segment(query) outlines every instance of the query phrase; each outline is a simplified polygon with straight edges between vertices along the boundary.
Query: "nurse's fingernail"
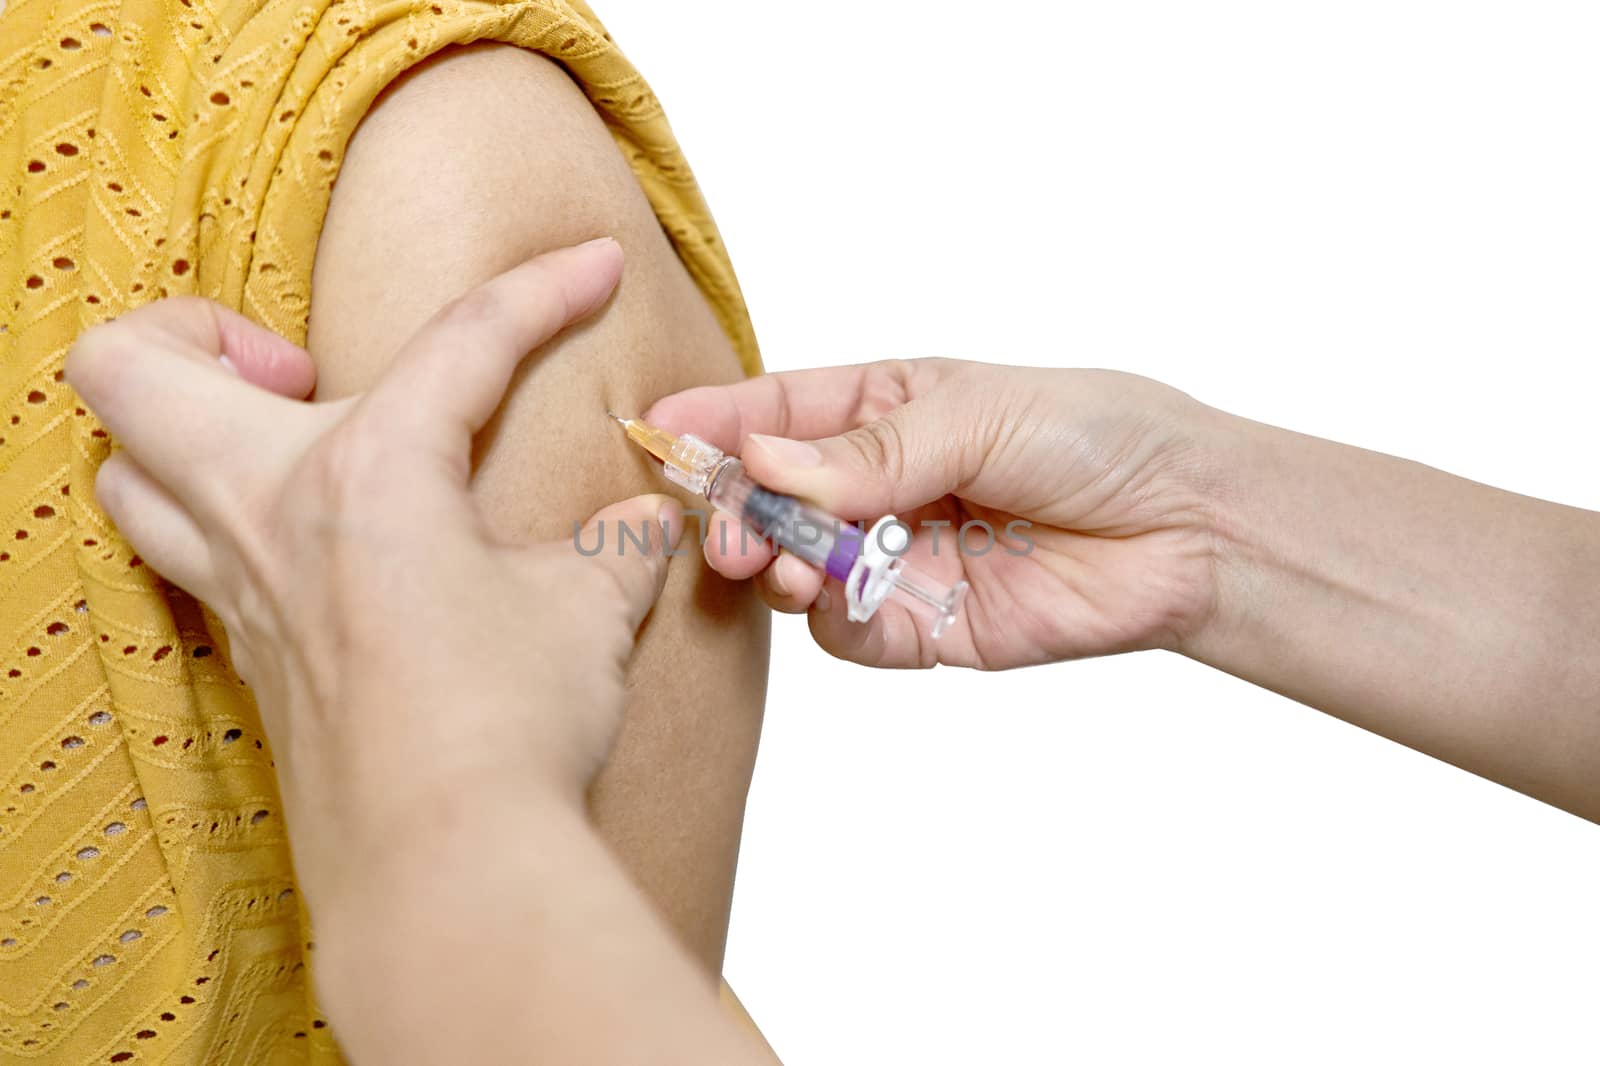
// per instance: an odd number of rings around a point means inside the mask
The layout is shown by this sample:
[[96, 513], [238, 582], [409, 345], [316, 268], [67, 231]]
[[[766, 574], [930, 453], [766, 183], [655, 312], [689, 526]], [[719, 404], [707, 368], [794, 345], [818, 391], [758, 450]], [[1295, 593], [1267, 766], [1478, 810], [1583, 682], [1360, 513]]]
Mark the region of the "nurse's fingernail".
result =
[[746, 459], [752, 445], [765, 451], [770, 458], [783, 465], [795, 467], [815, 467], [822, 463], [822, 453], [813, 444], [781, 437], [758, 434], [752, 434], [747, 439], [744, 452]]
[[682, 508], [675, 500], [668, 498], [662, 505], [657, 514], [657, 520], [662, 530], [666, 554], [672, 553], [677, 547], [683, 531]]
[[218, 361], [223, 367], [233, 374], [238, 375], [239, 371], [231, 359], [226, 355], [220, 355]]
[[789, 556], [780, 554], [769, 569], [768, 578], [771, 587], [780, 595], [786, 597], [792, 596], [792, 588], [784, 576], [785, 566], [785, 561]]

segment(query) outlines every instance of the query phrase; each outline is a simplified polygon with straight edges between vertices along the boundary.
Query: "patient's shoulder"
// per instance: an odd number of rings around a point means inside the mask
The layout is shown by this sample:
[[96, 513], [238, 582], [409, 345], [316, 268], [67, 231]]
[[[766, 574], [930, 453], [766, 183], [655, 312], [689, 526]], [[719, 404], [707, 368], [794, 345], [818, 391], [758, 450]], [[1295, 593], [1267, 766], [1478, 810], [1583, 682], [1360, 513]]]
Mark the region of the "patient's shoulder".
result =
[[[315, 261], [311, 348], [339, 347], [342, 366], [323, 367], [323, 391], [347, 392], [449, 297], [542, 250], [606, 234], [619, 237], [629, 257], [629, 274], [654, 269], [683, 273], [626, 161], [580, 88], [559, 65], [534, 53], [501, 44], [450, 48], [407, 72], [381, 95], [350, 141], [336, 182]], [[359, 337], [341, 329], [326, 307], [378, 309]], [[684, 275], [675, 295], [689, 296]]]
[[579, 330], [586, 344], [556, 343], [528, 371], [553, 383], [573, 358], [586, 359], [585, 373], [612, 404], [640, 410], [658, 396], [695, 383], [733, 380], [742, 373], [732, 347], [669, 241], [608, 128], [564, 68], [536, 54], [500, 44], [449, 49], [409, 72], [380, 96], [347, 148], [318, 247], [308, 345], [319, 363], [319, 396], [344, 395], [364, 387], [410, 333], [454, 296], [537, 253], [605, 234], [618, 238], [627, 256], [624, 279], [608, 312]]
[[[507, 45], [482, 44], [449, 48], [406, 72], [379, 96], [352, 139], [336, 186], [346, 199], [369, 199], [419, 225], [468, 227], [464, 235], [501, 239], [527, 233], [542, 208], [579, 209], [585, 201], [632, 200], [645, 207], [644, 197], [600, 116], [564, 69], [541, 55]], [[574, 218], [574, 233], [584, 219]]]
[[[741, 372], [731, 345], [669, 241], [609, 131], [561, 68], [536, 56], [501, 47], [474, 47], [443, 54], [386, 92], [354, 136], [335, 186], [315, 262], [308, 346], [319, 367], [319, 397], [351, 394], [368, 386], [403, 342], [437, 309], [472, 286], [541, 251], [610, 233], [628, 256], [622, 283], [605, 309], [535, 353], [524, 364], [499, 415], [480, 439], [473, 488], [487, 523], [504, 537], [570, 537], [574, 521], [626, 496], [664, 488], [660, 477], [617, 431], [604, 411], [639, 412], [661, 395], [697, 384], [735, 380]], [[616, 852], [711, 971], [720, 957], [765, 681], [766, 616], [751, 593], [710, 573], [696, 551], [674, 561], [667, 588], [643, 631], [629, 670], [630, 704], [617, 752], [591, 791], [592, 813]]]

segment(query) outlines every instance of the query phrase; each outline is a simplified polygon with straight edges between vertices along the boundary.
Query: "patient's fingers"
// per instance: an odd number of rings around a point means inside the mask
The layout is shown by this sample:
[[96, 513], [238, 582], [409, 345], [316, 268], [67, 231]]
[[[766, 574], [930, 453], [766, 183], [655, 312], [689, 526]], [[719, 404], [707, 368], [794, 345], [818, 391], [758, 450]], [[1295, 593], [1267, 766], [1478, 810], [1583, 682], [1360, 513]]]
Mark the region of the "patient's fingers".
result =
[[961, 364], [950, 360], [922, 359], [910, 361], [889, 361], [761, 375], [732, 385], [693, 388], [659, 400], [642, 416], [647, 422], [673, 432], [691, 432], [725, 451], [737, 453], [746, 437], [753, 433], [807, 440], [836, 435], [878, 418], [931, 388]]

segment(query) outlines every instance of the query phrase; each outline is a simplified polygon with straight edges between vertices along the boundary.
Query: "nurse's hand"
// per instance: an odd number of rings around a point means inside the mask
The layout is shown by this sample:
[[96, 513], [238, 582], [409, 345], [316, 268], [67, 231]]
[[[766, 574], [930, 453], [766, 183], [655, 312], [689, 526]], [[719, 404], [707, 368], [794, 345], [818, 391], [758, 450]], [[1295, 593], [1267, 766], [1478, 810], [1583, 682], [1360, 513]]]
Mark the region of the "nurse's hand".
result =
[[618, 503], [591, 520], [649, 527], [652, 550], [582, 556], [571, 541], [517, 546], [492, 539], [467, 488], [472, 436], [497, 409], [514, 370], [527, 353], [606, 302], [621, 272], [621, 251], [608, 241], [543, 255], [493, 280], [445, 309], [409, 343], [389, 373], [366, 395], [337, 403], [305, 404], [273, 392], [304, 395], [312, 379], [306, 353], [227, 310], [197, 298], [157, 302], [83, 334], [68, 357], [66, 376], [123, 447], [100, 468], [95, 495], [133, 546], [156, 571], [208, 604], [224, 622], [234, 665], [255, 693], [277, 762], [299, 879], [312, 906], [331, 895], [388, 838], [419, 837], [418, 812], [440, 811], [439, 797], [469, 793], [489, 804], [536, 792], [539, 803], [579, 808], [588, 781], [609, 751], [623, 706], [623, 669], [638, 625], [663, 587], [667, 563], [661, 546], [682, 528], [678, 506], [660, 495]]
[[939, 641], [929, 640], [927, 623], [891, 600], [865, 625], [849, 622], [837, 584], [825, 590], [821, 574], [786, 552], [775, 560], [762, 540], [740, 536], [728, 515], [714, 515], [704, 543], [710, 565], [732, 578], [759, 576], [764, 596], [779, 611], [809, 610], [812, 635], [832, 655], [874, 666], [913, 667], [944, 663], [995, 669], [1145, 648], [1176, 647], [1206, 619], [1215, 598], [1209, 495], [1197, 446], [1211, 410], [1157, 381], [1110, 371], [1031, 369], [934, 359], [888, 362], [768, 375], [727, 387], [697, 388], [662, 399], [644, 419], [674, 432], [690, 432], [742, 457], [752, 477], [772, 488], [811, 500], [845, 519], [871, 519], [893, 512], [916, 533], [908, 559], [947, 583], [964, 578], [971, 586], [961, 614]]

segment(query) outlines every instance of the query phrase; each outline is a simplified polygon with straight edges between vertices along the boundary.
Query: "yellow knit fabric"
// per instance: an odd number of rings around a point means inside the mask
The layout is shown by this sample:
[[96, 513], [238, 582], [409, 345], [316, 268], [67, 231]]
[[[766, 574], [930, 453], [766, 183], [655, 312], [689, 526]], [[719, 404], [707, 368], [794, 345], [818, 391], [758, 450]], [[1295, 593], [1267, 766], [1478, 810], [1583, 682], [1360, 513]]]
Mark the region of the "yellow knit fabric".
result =
[[111, 441], [60, 378], [65, 352], [83, 328], [166, 294], [200, 294], [236, 308], [288, 338], [303, 343], [316, 241], [345, 144], [376, 95], [404, 69], [449, 44], [492, 39], [539, 51], [563, 63], [591, 97], [749, 371], [758, 369], [756, 348], [735, 279], [699, 193], [652, 92], [583, 4], [552, 0], [12, 0], [0, 16], [0, 539], [0, 1060], [69, 1063], [164, 1062], [206, 1064], [337, 1061], [337, 1049], [306, 984], [307, 931], [294, 889], [272, 765], [250, 694], [228, 667], [216, 620], [145, 568], [94, 505], [91, 484]]

